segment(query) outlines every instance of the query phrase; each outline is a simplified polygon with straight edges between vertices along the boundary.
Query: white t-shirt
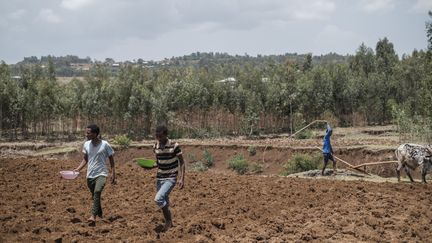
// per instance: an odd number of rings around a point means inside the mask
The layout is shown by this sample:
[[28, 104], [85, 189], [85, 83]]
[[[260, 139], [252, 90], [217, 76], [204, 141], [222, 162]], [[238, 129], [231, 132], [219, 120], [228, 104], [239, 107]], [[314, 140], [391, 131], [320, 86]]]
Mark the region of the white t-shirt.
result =
[[105, 162], [108, 158], [108, 157], [114, 155], [114, 151], [107, 141], [103, 140], [96, 146], [92, 145], [91, 140], [84, 142], [83, 153], [88, 155], [88, 159], [87, 174], [87, 178], [95, 178], [99, 176], [108, 176], [108, 171]]

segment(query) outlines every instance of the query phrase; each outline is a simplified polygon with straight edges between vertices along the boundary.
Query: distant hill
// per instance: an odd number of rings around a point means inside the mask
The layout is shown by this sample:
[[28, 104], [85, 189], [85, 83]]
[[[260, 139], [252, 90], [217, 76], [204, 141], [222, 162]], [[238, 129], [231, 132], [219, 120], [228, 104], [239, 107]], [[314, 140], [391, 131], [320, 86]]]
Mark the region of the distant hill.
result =
[[[106, 58], [105, 61], [92, 61], [91, 57], [82, 58], [72, 55], [62, 56], [58, 57], [54, 56], [43, 56], [39, 59], [37, 56], [26, 57], [21, 61], [15, 64], [10, 65], [11, 69], [13, 75], [20, 75], [20, 67], [35, 65], [39, 65], [43, 67], [47, 67], [50, 58], [53, 62], [57, 76], [68, 77], [78, 77], [82, 76], [96, 64], [106, 65], [111, 67], [116, 70], [123, 65], [141, 65], [148, 68], [171, 67], [186, 67], [190, 66], [197, 67], [208, 67], [216, 65], [241, 65], [250, 64], [256, 66], [264, 66], [270, 63], [277, 64], [283, 63], [288, 61], [299, 64], [305, 62], [306, 58], [309, 54], [288, 53], [279, 55], [259, 55], [255, 56], [243, 55], [231, 55], [226, 53], [200, 52], [190, 54], [179, 57], [166, 58], [159, 61], [150, 60], [146, 61], [141, 59], [131, 61], [117, 62], [111, 58]], [[312, 64], [316, 65], [332, 63], [344, 63], [348, 61], [350, 55], [341, 55], [334, 53], [317, 56], [312, 56]]]

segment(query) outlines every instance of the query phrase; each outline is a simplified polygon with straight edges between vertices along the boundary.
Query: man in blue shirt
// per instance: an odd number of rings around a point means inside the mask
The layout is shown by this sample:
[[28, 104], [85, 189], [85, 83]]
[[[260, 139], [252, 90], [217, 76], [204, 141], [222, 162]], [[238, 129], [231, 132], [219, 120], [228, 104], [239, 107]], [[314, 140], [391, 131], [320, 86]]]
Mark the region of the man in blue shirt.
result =
[[324, 165], [322, 170], [321, 175], [324, 176], [324, 172], [329, 160], [333, 161], [333, 174], [336, 174], [336, 163], [333, 157], [333, 150], [331, 145], [330, 138], [332, 134], [332, 129], [328, 122], [327, 125], [327, 127], [323, 142], [323, 150], [322, 148], [324, 159]]

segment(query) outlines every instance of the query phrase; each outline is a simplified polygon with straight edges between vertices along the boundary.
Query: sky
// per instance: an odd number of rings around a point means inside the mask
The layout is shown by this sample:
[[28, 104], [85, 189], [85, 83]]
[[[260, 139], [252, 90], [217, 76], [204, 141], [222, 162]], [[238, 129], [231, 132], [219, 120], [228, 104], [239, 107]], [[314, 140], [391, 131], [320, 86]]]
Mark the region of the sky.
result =
[[425, 23], [432, 20], [427, 13], [432, 9], [432, 0], [29, 0], [0, 0], [0, 59], [10, 64], [20, 61], [25, 57], [34, 56], [38, 57], [50, 55], [59, 56], [72, 55], [102, 61], [106, 58], [112, 58], [116, 61], [132, 61], [141, 58], [145, 60], [157, 60], [186, 55], [196, 52], [220, 52], [235, 55], [266, 55], [291, 53], [320, 55], [332, 52], [343, 55], [354, 54], [362, 43], [374, 49], [379, 40], [387, 37], [394, 47], [398, 55], [411, 54], [414, 49], [426, 49], [427, 43]]

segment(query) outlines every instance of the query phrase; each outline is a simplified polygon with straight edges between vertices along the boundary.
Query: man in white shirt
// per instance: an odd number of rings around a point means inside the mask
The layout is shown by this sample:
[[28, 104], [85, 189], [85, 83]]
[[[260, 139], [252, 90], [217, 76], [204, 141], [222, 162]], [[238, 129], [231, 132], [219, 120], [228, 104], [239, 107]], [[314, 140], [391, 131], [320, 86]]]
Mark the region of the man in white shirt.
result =
[[90, 218], [88, 220], [91, 224], [95, 224], [97, 216], [102, 217], [101, 196], [108, 174], [108, 170], [105, 161], [109, 159], [111, 167], [111, 181], [113, 185], [115, 182], [114, 151], [107, 141], [100, 139], [99, 136], [100, 130], [98, 126], [93, 124], [86, 127], [86, 136], [88, 140], [84, 143], [82, 152], [84, 153], [84, 157], [82, 161], [75, 171], [80, 171], [87, 163], [87, 184], [92, 194], [93, 201], [93, 205]]

